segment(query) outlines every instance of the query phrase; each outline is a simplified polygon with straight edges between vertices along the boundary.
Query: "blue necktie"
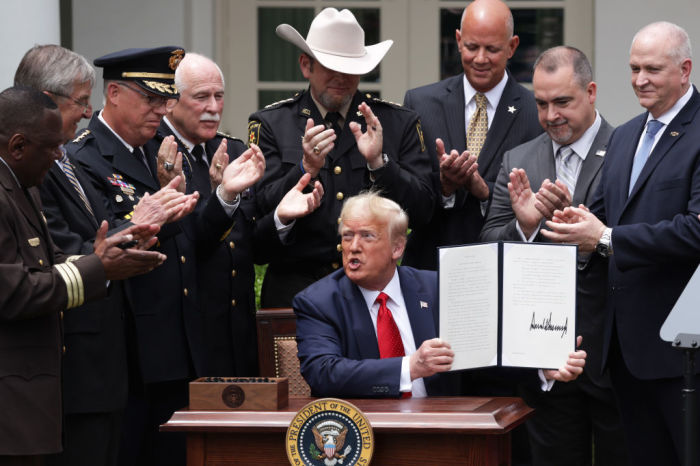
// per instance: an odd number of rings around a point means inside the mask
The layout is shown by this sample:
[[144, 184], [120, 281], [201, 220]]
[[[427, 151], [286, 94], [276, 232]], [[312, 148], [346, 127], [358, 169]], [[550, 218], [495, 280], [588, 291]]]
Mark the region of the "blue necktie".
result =
[[633, 165], [631, 172], [628, 194], [629, 195], [633, 189], [636, 182], [650, 154], [654, 142], [655, 136], [659, 129], [665, 125], [657, 120], [650, 120], [647, 124], [646, 131], [643, 137], [642, 143], [634, 158]]

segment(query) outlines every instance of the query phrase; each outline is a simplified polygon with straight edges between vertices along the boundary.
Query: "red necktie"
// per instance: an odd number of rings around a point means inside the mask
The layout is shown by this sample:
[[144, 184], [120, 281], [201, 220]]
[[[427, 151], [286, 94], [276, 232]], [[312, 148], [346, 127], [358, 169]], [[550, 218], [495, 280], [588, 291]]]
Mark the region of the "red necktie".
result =
[[[400, 333], [390, 311], [386, 305], [388, 296], [382, 291], [375, 300], [379, 303], [379, 309], [377, 319], [377, 333], [380, 358], [403, 357], [405, 353]], [[403, 392], [401, 398], [407, 398], [411, 396], [411, 392]]]
[[388, 297], [385, 293], [381, 292], [376, 299], [379, 304], [379, 309], [377, 319], [377, 332], [380, 358], [401, 357], [405, 355], [404, 349], [399, 330], [392, 316], [391, 311], [387, 308], [386, 304]]

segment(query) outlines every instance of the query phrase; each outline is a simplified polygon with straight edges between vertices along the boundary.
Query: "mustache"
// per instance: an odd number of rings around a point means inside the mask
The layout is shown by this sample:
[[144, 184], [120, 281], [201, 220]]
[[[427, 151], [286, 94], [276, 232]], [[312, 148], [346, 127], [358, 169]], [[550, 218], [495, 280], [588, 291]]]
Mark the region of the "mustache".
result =
[[552, 122], [547, 121], [547, 127], [556, 126], [568, 123], [568, 120], [563, 118]]
[[200, 117], [200, 121], [212, 121], [216, 122], [220, 121], [220, 115], [216, 113], [214, 113], [204, 112]]

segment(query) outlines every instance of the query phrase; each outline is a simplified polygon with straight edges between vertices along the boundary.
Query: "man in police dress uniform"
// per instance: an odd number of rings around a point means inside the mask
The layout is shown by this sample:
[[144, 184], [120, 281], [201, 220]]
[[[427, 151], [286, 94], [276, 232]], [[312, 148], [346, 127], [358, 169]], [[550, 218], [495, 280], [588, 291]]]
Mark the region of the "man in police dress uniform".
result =
[[[120, 461], [124, 464], [185, 464], [184, 436], [158, 433], [158, 426], [166, 421], [173, 411], [187, 405], [188, 381], [204, 372], [205, 367], [202, 337], [202, 322], [197, 303], [195, 243], [183, 232], [185, 221], [165, 225], [161, 231], [158, 249], [169, 257], [164, 265], [154, 273], [127, 282], [127, 292], [133, 311], [129, 327], [130, 372], [131, 380]], [[178, 95], [174, 85], [174, 72], [185, 53], [180, 47], [169, 46], [150, 49], [129, 49], [104, 56], [95, 60], [96, 65], [104, 68], [105, 90], [105, 108], [93, 116], [87, 128], [66, 149], [89, 175], [94, 185], [107, 201], [113, 214], [120, 218], [130, 218], [135, 203], [146, 193], [156, 192], [161, 186], [158, 169], [170, 169], [181, 164], [181, 157], [171, 157], [157, 165], [156, 149], [145, 143], [153, 138], [161, 120]], [[234, 167], [227, 167], [217, 194], [203, 207], [198, 221], [192, 223], [201, 227], [197, 234], [198, 240], [216, 242], [231, 225], [231, 210], [239, 193], [261, 176], [264, 169], [264, 159], [256, 146]], [[176, 143], [170, 141], [160, 150], [170, 155]]]
[[[258, 215], [252, 190], [246, 190], [234, 215], [235, 223], [217, 242], [197, 243], [197, 273], [199, 302], [204, 322], [206, 374], [216, 376], [251, 376], [258, 374], [254, 284], [255, 274], [253, 262], [267, 262], [281, 246], [280, 236], [292, 226], [283, 225], [295, 217], [304, 215], [318, 207], [322, 190], [320, 184], [309, 195], [301, 192], [308, 182], [294, 187], [275, 212], [262, 217]], [[182, 170], [187, 180], [187, 191], [198, 191], [204, 200], [210, 198], [212, 187], [219, 184], [225, 166], [245, 152], [247, 148], [242, 141], [217, 131], [224, 104], [224, 77], [216, 63], [201, 55], [188, 53], [175, 71], [175, 83], [180, 95], [178, 102], [163, 119], [154, 140], [160, 145], [166, 137], [174, 137], [182, 156]]]
[[269, 265], [262, 291], [262, 305], [266, 307], [289, 306], [294, 294], [341, 265], [337, 221], [344, 199], [372, 186], [407, 210], [414, 226], [426, 222], [436, 194], [428, 179], [432, 162], [425, 149], [419, 118], [414, 112], [357, 92], [360, 76], [374, 69], [393, 43], [389, 40], [365, 47], [364, 32], [350, 11], [326, 8], [312, 21], [306, 41], [292, 26], [284, 24], [277, 27], [277, 35], [302, 49], [299, 62], [304, 77], [309, 80], [309, 89], [285, 101], [274, 104], [251, 115], [249, 119], [249, 142], [259, 144], [267, 160], [267, 170], [258, 188], [258, 205], [268, 213], [305, 172], [319, 179], [328, 195], [318, 210], [297, 222], [291, 233], [293, 240]]
[[61, 403], [61, 356], [63, 351], [61, 329], [64, 311], [105, 296], [107, 291], [106, 281], [121, 279], [156, 268], [165, 258], [158, 252], [118, 248], [119, 244], [130, 241], [138, 234], [143, 249], [151, 246], [156, 239], [146, 240], [158, 230], [156, 226], [134, 226], [106, 239], [107, 223], [103, 222], [95, 238], [94, 254], [66, 256], [52, 242], [41, 208], [37, 186], [60, 155], [59, 145], [63, 142], [61, 114], [56, 105], [48, 96], [31, 88], [11, 88], [0, 93], [0, 245], [0, 361], [0, 449], [0, 465], [44, 465], [46, 455], [61, 451], [62, 420]]

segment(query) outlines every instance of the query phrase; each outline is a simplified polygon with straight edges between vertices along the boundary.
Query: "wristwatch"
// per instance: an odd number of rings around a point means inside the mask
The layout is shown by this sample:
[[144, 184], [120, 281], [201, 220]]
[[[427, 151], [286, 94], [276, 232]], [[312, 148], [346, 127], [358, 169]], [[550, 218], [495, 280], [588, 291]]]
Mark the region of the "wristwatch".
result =
[[600, 255], [604, 257], [608, 257], [613, 254], [613, 250], [612, 246], [611, 239], [612, 228], [606, 228], [598, 241], [596, 246], [596, 250]]
[[382, 164], [380, 167], [374, 168], [370, 168], [369, 164], [367, 164], [367, 167], [369, 171], [369, 177], [371, 182], [374, 183], [376, 180], [375, 176], [375, 172], [377, 172], [385, 167], [389, 162], [389, 158], [387, 154], [382, 152], [381, 156], [382, 160]]

